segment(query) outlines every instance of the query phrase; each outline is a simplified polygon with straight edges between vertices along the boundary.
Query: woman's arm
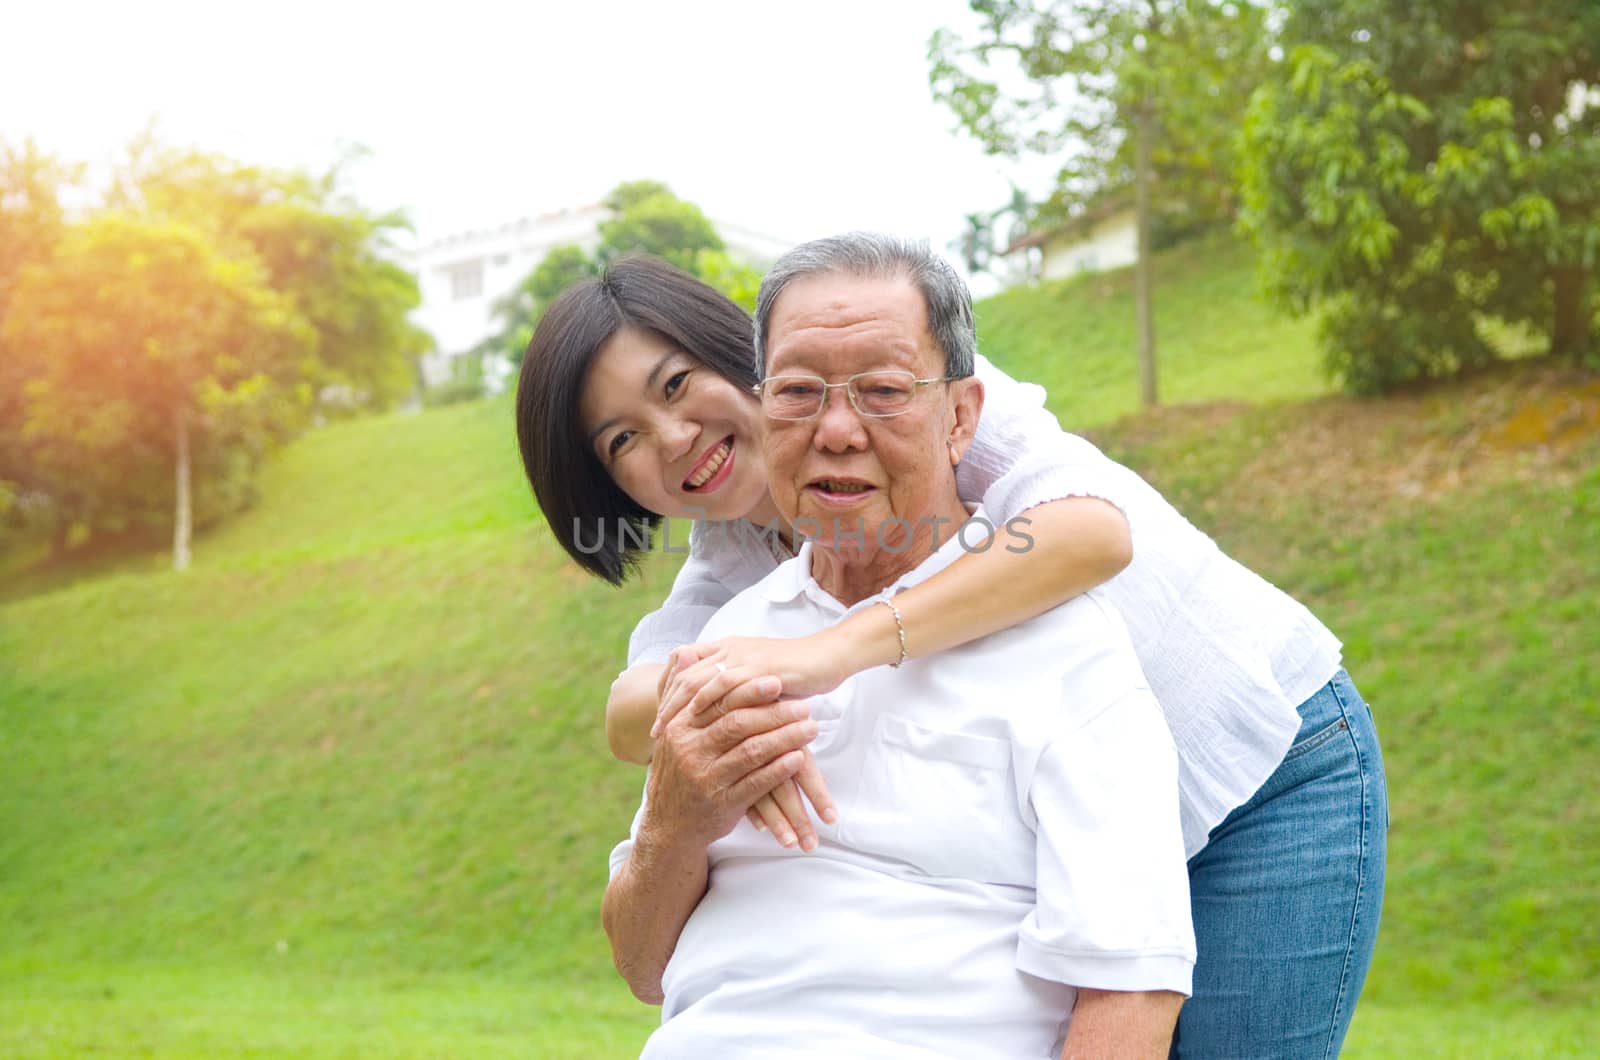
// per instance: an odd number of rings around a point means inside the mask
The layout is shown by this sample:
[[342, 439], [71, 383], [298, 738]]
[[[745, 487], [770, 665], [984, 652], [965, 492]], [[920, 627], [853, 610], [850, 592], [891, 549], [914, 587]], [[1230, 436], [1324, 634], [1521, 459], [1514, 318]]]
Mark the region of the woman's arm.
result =
[[621, 761], [642, 765], [649, 764], [654, 744], [650, 731], [658, 710], [658, 690], [667, 665], [660, 663], [641, 663], [629, 668], [613, 682], [606, 705], [605, 727], [608, 744], [612, 754]]
[[[936, 575], [894, 597], [905, 628], [907, 655], [913, 657], [930, 655], [1016, 625], [1109, 580], [1127, 566], [1133, 554], [1128, 521], [1114, 505], [1094, 497], [1065, 497], [1026, 510], [1010, 535], [1002, 525], [988, 550], [966, 553]], [[655, 720], [657, 729], [687, 704], [697, 713], [730, 690], [713, 667], [749, 667], [780, 677], [785, 697], [825, 694], [859, 671], [899, 661], [901, 642], [894, 614], [886, 607], [868, 607], [827, 630], [792, 640], [732, 637], [691, 648], [700, 662], [670, 677]]]
[[[895, 597], [904, 621], [908, 655], [927, 655], [985, 636], [1035, 616], [1114, 577], [1132, 561], [1132, 532], [1120, 500], [1121, 484], [1104, 473], [1109, 462], [1084, 440], [1067, 434], [1045, 406], [1043, 389], [1016, 381], [979, 356], [976, 375], [984, 385], [984, 402], [975, 436], [956, 469], [957, 486], [964, 501], [982, 501], [988, 517], [1003, 529], [985, 553], [969, 552], [931, 579]], [[888, 607], [865, 608], [832, 630], [798, 641], [719, 641], [724, 653], [710, 657], [727, 665], [754, 666], [781, 677], [786, 695], [824, 694], [858, 671], [899, 660], [899, 633]], [[662, 716], [669, 716], [689, 700], [681, 694], [662, 700]], [[1004, 527], [1013, 524], [1025, 537], [1013, 536]]]
[[[982, 501], [988, 516], [1002, 531], [985, 553], [969, 552], [935, 576], [895, 597], [905, 625], [907, 653], [916, 656], [931, 654], [1002, 630], [1039, 614], [1113, 578], [1133, 560], [1132, 531], [1121, 502], [1122, 482], [1105, 471], [1111, 464], [1083, 439], [1067, 434], [1045, 406], [1043, 388], [1015, 381], [980, 355], [976, 373], [984, 388], [984, 402], [975, 436], [956, 469], [957, 487], [964, 501]], [[798, 640], [732, 638], [698, 647], [700, 656], [728, 666], [751, 666], [780, 677], [788, 696], [823, 694], [866, 667], [895, 663], [900, 657], [899, 631], [888, 607], [864, 608], [833, 629]], [[666, 691], [656, 725], [692, 701], [698, 710], [726, 691], [723, 687], [696, 694], [711, 676], [704, 666]], [[1014, 523], [1025, 539], [1003, 529]]]
[[[980, 356], [976, 373], [984, 388], [984, 401], [977, 430], [955, 473], [963, 500], [983, 502], [986, 514], [1001, 529], [985, 552], [968, 551], [942, 572], [895, 597], [905, 623], [906, 652], [918, 656], [932, 654], [999, 631], [1029, 619], [1113, 578], [1133, 559], [1132, 532], [1125, 513], [1104, 497], [1111, 495], [1085, 465], [1085, 442], [1067, 435], [1043, 403], [1043, 389], [1014, 380]], [[870, 665], [899, 659], [899, 635], [888, 608], [875, 608], [858, 629], [841, 630], [840, 644], [853, 643]]]
[[[1118, 501], [1117, 483], [1106, 481], [1100, 464], [1109, 463], [1085, 441], [1066, 434], [1045, 407], [1041, 388], [1016, 382], [979, 357], [978, 373], [986, 391], [978, 431], [956, 471], [962, 498], [983, 501], [988, 515], [1001, 529], [985, 552], [968, 552], [934, 577], [896, 596], [909, 656], [929, 655], [999, 631], [1029, 619], [1111, 579], [1133, 561], [1132, 529]], [[859, 671], [900, 660], [901, 631], [889, 607], [869, 607], [828, 630], [799, 639], [731, 638], [693, 647], [696, 664], [669, 672], [655, 723], [657, 730], [687, 704], [693, 713], [706, 708], [730, 690], [719, 668], [750, 667], [780, 677], [785, 697], [825, 694]]]
[[[673, 587], [659, 608], [640, 619], [629, 639], [628, 667], [612, 684], [606, 705], [605, 732], [611, 753], [620, 760], [639, 765], [648, 764], [653, 746], [651, 727], [658, 710], [662, 676], [676, 649], [695, 640], [710, 618], [733, 598], [739, 586], [727, 586], [702, 550], [703, 541], [697, 527], [690, 535], [690, 552], [674, 580]], [[751, 572], [751, 581], [757, 580], [756, 572]]]
[[[894, 598], [903, 618], [908, 656], [931, 654], [1002, 630], [1035, 616], [1109, 580], [1132, 562], [1132, 531], [1120, 500], [1121, 482], [1104, 474], [1109, 463], [1086, 441], [1067, 434], [1043, 403], [1043, 389], [1015, 381], [979, 356], [977, 376], [984, 384], [984, 403], [977, 432], [956, 470], [958, 490], [966, 501], [980, 501], [1000, 532], [987, 551], [966, 553], [940, 573]], [[900, 631], [889, 608], [871, 606], [829, 630], [793, 641], [734, 637], [696, 648], [705, 663], [670, 682], [659, 708], [657, 726], [688, 704], [698, 711], [727, 691], [709, 668], [716, 663], [757, 668], [780, 677], [786, 697], [825, 694], [859, 671], [900, 659]]]
[[[1002, 527], [987, 551], [966, 553], [934, 577], [894, 596], [905, 628], [907, 654], [913, 657], [931, 655], [1016, 625], [1103, 583], [1120, 573], [1132, 560], [1132, 543], [1128, 523], [1116, 506], [1094, 497], [1067, 497], [1028, 510], [1014, 526], [1028, 536], [1010, 537]], [[899, 630], [888, 607], [867, 608], [816, 637], [828, 639], [819, 649], [840, 658], [846, 676], [875, 665], [892, 664], [900, 658]]]

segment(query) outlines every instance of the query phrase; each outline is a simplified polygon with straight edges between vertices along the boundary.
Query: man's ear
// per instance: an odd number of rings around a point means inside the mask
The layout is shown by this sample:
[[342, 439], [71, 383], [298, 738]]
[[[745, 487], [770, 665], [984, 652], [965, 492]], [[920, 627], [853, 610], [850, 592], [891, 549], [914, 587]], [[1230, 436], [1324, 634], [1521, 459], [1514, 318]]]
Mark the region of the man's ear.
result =
[[952, 467], [963, 458], [975, 435], [984, 400], [984, 389], [981, 381], [971, 376], [952, 381], [949, 385], [953, 416], [950, 435], [948, 440]]

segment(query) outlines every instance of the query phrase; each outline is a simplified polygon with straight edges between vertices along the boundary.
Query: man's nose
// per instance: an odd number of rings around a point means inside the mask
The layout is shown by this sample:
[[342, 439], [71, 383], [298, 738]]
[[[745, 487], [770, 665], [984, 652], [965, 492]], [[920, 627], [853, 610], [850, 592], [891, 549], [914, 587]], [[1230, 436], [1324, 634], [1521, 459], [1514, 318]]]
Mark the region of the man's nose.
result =
[[860, 415], [843, 388], [830, 388], [824, 393], [823, 406], [817, 417], [814, 434], [814, 443], [818, 448], [828, 451], [839, 452], [853, 448], [864, 449], [867, 445], [865, 426]]

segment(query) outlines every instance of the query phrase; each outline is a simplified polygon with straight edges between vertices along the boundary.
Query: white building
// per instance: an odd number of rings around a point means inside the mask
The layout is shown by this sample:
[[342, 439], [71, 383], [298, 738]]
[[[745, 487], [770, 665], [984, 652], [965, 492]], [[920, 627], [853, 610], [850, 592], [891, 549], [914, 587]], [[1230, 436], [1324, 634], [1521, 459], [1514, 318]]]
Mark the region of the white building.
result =
[[1098, 207], [1092, 208], [1058, 226], [1029, 233], [1016, 240], [1005, 251], [1005, 255], [1026, 255], [1032, 262], [1031, 274], [1045, 280], [1065, 278], [1084, 272], [1106, 271], [1134, 264], [1137, 259], [1137, 232], [1136, 213], [1132, 205], [1115, 199]]
[[[492, 306], [511, 290], [556, 246], [569, 243], [591, 252], [599, 242], [598, 225], [611, 214], [602, 204], [526, 218], [493, 229], [460, 233], [424, 245], [404, 255], [406, 263], [418, 278], [422, 301], [412, 319], [435, 338], [436, 349], [422, 359], [423, 381], [430, 386], [450, 380], [458, 360], [497, 330]], [[711, 219], [731, 256], [763, 269], [791, 245], [740, 226]], [[486, 385], [493, 391], [502, 388], [512, 369], [504, 360], [492, 359], [484, 365]]]

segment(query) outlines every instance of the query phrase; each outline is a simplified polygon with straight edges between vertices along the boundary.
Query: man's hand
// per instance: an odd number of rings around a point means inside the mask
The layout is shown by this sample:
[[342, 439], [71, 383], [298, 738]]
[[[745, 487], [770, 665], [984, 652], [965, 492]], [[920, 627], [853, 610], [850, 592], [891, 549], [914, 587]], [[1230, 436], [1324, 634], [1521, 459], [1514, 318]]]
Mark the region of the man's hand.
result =
[[714, 719], [698, 725], [683, 711], [663, 728], [653, 753], [645, 811], [629, 857], [608, 886], [602, 905], [602, 921], [611, 943], [615, 965], [637, 997], [651, 1004], [662, 1001], [661, 978], [685, 923], [704, 894], [708, 879], [707, 846], [729, 832], [757, 799], [798, 772], [807, 758], [802, 749], [817, 733], [804, 702], [778, 700], [779, 680], [746, 672], [737, 674]]
[[716, 674], [726, 691], [719, 698], [714, 716], [694, 716], [681, 710], [660, 729], [649, 778], [646, 816], [641, 825], [641, 836], [648, 831], [652, 840], [689, 844], [702, 849], [728, 833], [757, 800], [798, 773], [808, 760], [803, 750], [818, 730], [804, 701], [776, 701], [782, 687], [778, 679], [740, 668]]
[[[811, 637], [792, 640], [753, 638], [727, 638], [708, 644], [686, 645], [673, 653], [657, 687], [659, 707], [652, 738], [677, 716], [688, 713], [696, 725], [707, 725], [721, 717], [727, 708], [727, 693], [754, 674], [770, 674], [782, 682], [780, 693], [793, 696], [797, 687], [806, 692], [829, 692], [845, 675], [799, 674], [793, 660], [838, 654], [810, 650]], [[820, 819], [832, 824], [839, 816], [823, 775], [810, 752], [793, 780], [787, 779], [757, 800], [746, 815], [758, 830], [768, 831], [785, 847], [797, 845], [809, 852], [817, 847], [816, 829], [801, 797], [808, 801]]]

